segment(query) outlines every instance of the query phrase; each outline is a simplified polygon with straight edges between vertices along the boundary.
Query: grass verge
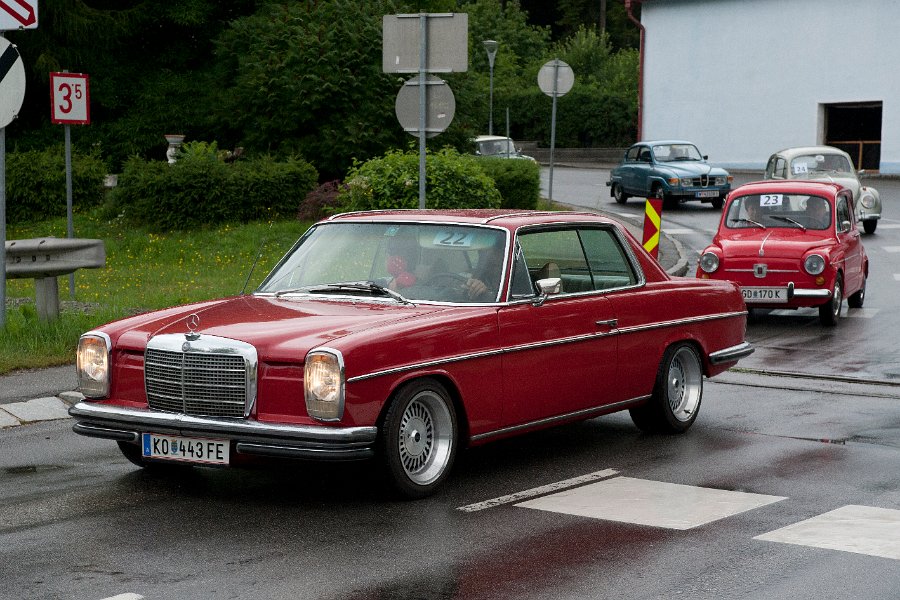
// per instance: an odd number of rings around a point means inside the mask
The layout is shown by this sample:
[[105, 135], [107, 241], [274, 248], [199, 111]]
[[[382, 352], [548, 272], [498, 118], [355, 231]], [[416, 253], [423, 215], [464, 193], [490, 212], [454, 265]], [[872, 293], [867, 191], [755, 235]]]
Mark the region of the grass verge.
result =
[[[223, 225], [195, 230], [159, 234], [126, 225], [118, 220], [106, 221], [93, 214], [78, 214], [75, 218], [75, 237], [104, 240], [107, 266], [101, 269], [83, 269], [75, 272], [75, 298], [72, 302], [66, 275], [59, 278], [61, 307], [60, 318], [48, 323], [38, 320], [34, 304], [34, 281], [30, 279], [7, 280], [6, 326], [0, 329], [0, 374], [23, 368], [37, 368], [72, 363], [78, 338], [84, 331], [124, 316], [183, 303], [239, 294], [243, 288], [251, 291], [311, 224], [292, 220]], [[66, 235], [66, 219], [61, 218], [24, 225], [10, 225], [7, 229], [7, 240]]]

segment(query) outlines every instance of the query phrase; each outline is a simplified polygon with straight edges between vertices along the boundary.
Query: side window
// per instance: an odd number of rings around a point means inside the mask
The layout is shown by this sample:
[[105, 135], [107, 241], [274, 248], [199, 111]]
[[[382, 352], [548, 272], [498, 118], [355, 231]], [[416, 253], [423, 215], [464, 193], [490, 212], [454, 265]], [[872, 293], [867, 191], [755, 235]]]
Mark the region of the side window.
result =
[[636, 161], [638, 157], [639, 147], [633, 147], [628, 150], [626, 156], [626, 160], [631, 162]]
[[776, 157], [773, 172], [773, 178], [783, 179], [787, 178], [787, 162], [782, 157]]
[[580, 231], [583, 246], [587, 258], [594, 289], [599, 290], [614, 289], [633, 285], [637, 282], [637, 278], [629, 261], [618, 240], [610, 229], [600, 228], [596, 229], [584, 229]]
[[852, 228], [854, 221], [853, 223], [852, 212], [849, 206], [849, 202], [846, 196], [839, 196], [836, 209], [838, 230], [841, 230], [845, 221], [850, 222]]
[[533, 283], [537, 278], [533, 279], [530, 275], [523, 251], [521, 246], [517, 246], [514, 258], [510, 295], [513, 300], [534, 297], [537, 292]]
[[519, 241], [522, 251], [523, 267], [520, 275], [518, 262], [513, 283], [514, 289], [513, 294], [520, 298], [525, 286], [516, 281], [527, 276], [530, 282], [557, 277], [561, 279], [561, 293], [578, 293], [621, 288], [636, 284], [638, 278], [617, 237], [610, 228], [581, 228], [577, 229], [564, 229], [520, 234]]
[[519, 236], [519, 243], [522, 249], [525, 262], [531, 281], [554, 277], [562, 278], [562, 293], [585, 291], [593, 289], [589, 270], [577, 231], [572, 229], [524, 233]]

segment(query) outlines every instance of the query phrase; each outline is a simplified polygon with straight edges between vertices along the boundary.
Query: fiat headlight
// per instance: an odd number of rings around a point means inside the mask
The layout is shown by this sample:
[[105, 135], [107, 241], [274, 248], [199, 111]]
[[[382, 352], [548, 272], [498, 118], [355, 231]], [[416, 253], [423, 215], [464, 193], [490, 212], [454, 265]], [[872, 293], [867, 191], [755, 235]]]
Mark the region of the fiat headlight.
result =
[[306, 359], [304, 373], [304, 391], [307, 413], [313, 418], [324, 421], [339, 421], [343, 415], [345, 391], [344, 368], [343, 359], [340, 352], [330, 349], [320, 349], [309, 353]]
[[724, 186], [728, 182], [730, 178], [727, 176], [716, 176], [715, 179], [715, 185], [718, 186]]
[[719, 268], [719, 258], [714, 252], [706, 252], [701, 255], [699, 262], [699, 265], [702, 270], [707, 273], [713, 273]]
[[811, 275], [819, 275], [825, 270], [825, 259], [821, 256], [817, 254], [810, 254], [804, 261], [804, 270]]
[[681, 181], [681, 185], [685, 187], [689, 187], [692, 186], [693, 182], [693, 178], [683, 178], [679, 181]]
[[875, 200], [873, 194], [863, 194], [860, 199], [860, 203], [864, 208], [869, 209], [874, 208], [875, 204]]
[[76, 355], [76, 365], [79, 390], [88, 398], [102, 398], [108, 396], [110, 385], [110, 356], [111, 342], [109, 336], [104, 333], [96, 332], [90, 332], [81, 336], [78, 345]]

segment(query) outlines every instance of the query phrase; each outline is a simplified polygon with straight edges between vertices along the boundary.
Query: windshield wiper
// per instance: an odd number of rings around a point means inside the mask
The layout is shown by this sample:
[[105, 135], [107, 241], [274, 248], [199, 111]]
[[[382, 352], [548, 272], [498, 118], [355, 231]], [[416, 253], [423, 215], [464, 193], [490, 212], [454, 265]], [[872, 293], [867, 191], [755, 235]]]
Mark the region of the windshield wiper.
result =
[[739, 218], [734, 220], [735, 223], [750, 223], [758, 227], [763, 229], [767, 229], [764, 225], [756, 221], [750, 219], [744, 218]]
[[311, 293], [319, 293], [344, 290], [362, 291], [371, 293], [374, 292], [378, 294], [390, 297], [404, 304], [415, 304], [397, 292], [372, 281], [365, 282], [342, 282], [327, 284], [320, 286], [311, 286], [305, 290]]
[[807, 228], [803, 225], [797, 221], [789, 217], [778, 215], [770, 215], [770, 218], [784, 222], [787, 222], [795, 225], [805, 231]]

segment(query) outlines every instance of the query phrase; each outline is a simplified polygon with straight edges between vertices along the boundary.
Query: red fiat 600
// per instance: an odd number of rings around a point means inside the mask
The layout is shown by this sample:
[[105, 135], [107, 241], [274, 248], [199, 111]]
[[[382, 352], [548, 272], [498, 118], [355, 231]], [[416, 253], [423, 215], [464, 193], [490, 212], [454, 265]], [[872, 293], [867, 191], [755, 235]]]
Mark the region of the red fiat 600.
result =
[[799, 181], [766, 181], [747, 184], [735, 189], [728, 198], [717, 233], [709, 247], [701, 255], [696, 275], [701, 278], [729, 280], [739, 284], [748, 308], [785, 308], [818, 307], [820, 321], [827, 325], [835, 325], [840, 316], [844, 297], [850, 308], [861, 308], [864, 302], [868, 269], [868, 260], [856, 226], [851, 191], [837, 184]]
[[745, 340], [746, 308], [737, 287], [729, 282], [671, 279], [620, 224], [597, 215], [568, 212], [469, 211], [372, 212], [337, 215], [308, 230], [253, 294], [159, 311], [115, 322], [81, 336], [76, 367], [84, 400], [71, 408], [77, 434], [116, 440], [125, 457], [139, 465], [192, 464], [233, 465], [255, 456], [312, 459], [377, 459], [397, 491], [411, 499], [430, 494], [444, 481], [459, 449], [545, 427], [627, 409], [640, 429], [682, 433], [692, 425], [700, 408], [703, 377], [720, 373], [753, 350]]

